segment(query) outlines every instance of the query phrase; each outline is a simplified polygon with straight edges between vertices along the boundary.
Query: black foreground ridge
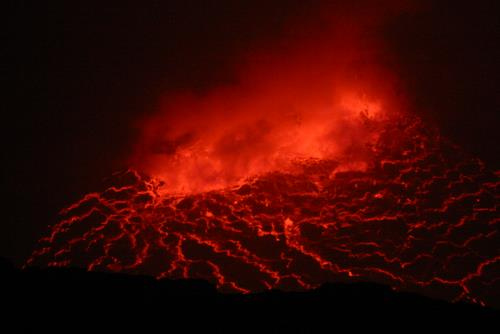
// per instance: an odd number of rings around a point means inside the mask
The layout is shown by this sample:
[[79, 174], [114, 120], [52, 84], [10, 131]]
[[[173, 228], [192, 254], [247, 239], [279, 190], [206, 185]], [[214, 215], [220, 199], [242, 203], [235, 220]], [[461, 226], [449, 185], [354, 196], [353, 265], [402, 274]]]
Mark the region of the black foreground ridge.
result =
[[327, 283], [316, 289], [304, 292], [286, 292], [274, 290], [261, 293], [243, 294], [226, 294], [218, 292], [212, 284], [202, 280], [158, 280], [152, 277], [114, 273], [93, 272], [72, 268], [29, 268], [18, 270], [5, 260], [1, 260], [1, 268], [3, 304], [8, 315], [5, 319], [17, 330], [37, 332], [103, 330], [151, 330], [160, 326], [167, 332], [174, 328], [232, 332], [257, 327], [261, 333], [284, 330], [295, 332], [318, 331], [323, 328], [331, 328], [332, 323], [344, 322], [348, 319], [394, 319], [414, 321], [416, 326], [423, 321], [436, 321], [444, 323], [451, 321], [455, 324], [463, 322], [483, 324], [495, 321], [500, 317], [499, 310], [461, 302], [453, 303], [437, 300], [411, 293], [397, 292], [387, 286], [373, 283]]

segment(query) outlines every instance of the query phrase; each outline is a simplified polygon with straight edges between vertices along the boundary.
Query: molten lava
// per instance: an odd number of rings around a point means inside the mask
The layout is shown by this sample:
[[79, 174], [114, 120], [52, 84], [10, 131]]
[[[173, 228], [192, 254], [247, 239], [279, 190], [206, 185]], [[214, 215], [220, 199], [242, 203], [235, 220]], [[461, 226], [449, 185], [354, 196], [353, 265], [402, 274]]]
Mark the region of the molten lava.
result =
[[360, 25], [348, 17], [336, 21], [334, 28], [314, 39], [294, 36], [294, 44], [287, 40], [269, 52], [256, 52], [246, 57], [233, 84], [199, 94], [189, 93], [169, 94], [163, 101], [157, 114], [139, 122], [142, 136], [134, 151], [131, 170], [112, 176], [110, 187], [101, 192], [91, 193], [62, 211], [62, 220], [55, 224], [28, 261], [28, 265], [79, 266], [94, 270], [110, 270], [154, 275], [159, 278], [202, 278], [212, 282], [223, 291], [251, 292], [274, 288], [287, 289], [309, 289], [327, 281], [375, 281], [449, 300], [463, 299], [498, 306], [500, 286], [499, 218], [496, 211], [499, 195], [499, 174], [488, 170], [480, 160], [470, 157], [411, 114], [393, 74], [381, 65], [385, 57], [379, 43], [367, 38], [366, 31], [378, 20], [364, 19]]
[[365, 171], [338, 171], [339, 163], [331, 160], [307, 159], [296, 162], [294, 171], [286, 172], [275, 171], [251, 179], [241, 186], [190, 195], [162, 195], [162, 182], [130, 171], [114, 175], [114, 185], [102, 192], [89, 194], [62, 212], [63, 218], [41, 242], [40, 246], [28, 263], [55, 266], [73, 265], [86, 267], [91, 270], [111, 270], [173, 278], [202, 278], [213, 282], [223, 291], [258, 291], [271, 288], [292, 289], [308, 289], [327, 281], [370, 280], [451, 300], [464, 299], [490, 304], [498, 302], [500, 259], [497, 247], [499, 241], [497, 208], [500, 182], [497, 174], [488, 171], [480, 161], [466, 156], [457, 148], [423, 127], [417, 119], [407, 117], [387, 123], [373, 149], [374, 157]]

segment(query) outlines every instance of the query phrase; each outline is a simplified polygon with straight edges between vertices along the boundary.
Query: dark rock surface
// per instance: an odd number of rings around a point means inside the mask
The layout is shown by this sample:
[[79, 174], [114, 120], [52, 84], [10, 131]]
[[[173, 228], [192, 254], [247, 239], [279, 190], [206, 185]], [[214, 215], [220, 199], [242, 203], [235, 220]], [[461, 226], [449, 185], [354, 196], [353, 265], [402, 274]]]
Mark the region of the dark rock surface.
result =
[[452, 304], [409, 293], [397, 292], [386, 286], [372, 283], [330, 283], [306, 292], [286, 292], [274, 290], [255, 294], [224, 294], [217, 292], [214, 286], [202, 280], [159, 280], [146, 276], [86, 271], [74, 268], [29, 268], [18, 270], [5, 260], [1, 260], [2, 296], [4, 328], [11, 328], [6, 332], [89, 332], [174, 332], [183, 333], [191, 331], [202, 332], [229, 332], [234, 333], [251, 330], [257, 332], [335, 332], [339, 329], [338, 324], [347, 325], [392, 328], [414, 328], [423, 324], [436, 324], [450, 326], [465, 323], [475, 324], [476, 328], [499, 320], [499, 310], [463, 303]]

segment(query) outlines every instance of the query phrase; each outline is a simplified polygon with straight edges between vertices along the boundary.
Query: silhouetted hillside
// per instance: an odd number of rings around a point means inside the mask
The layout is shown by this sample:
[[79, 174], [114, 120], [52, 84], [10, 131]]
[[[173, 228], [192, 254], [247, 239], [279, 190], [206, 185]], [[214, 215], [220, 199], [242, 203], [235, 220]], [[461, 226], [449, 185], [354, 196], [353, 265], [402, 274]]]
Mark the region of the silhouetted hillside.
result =
[[[412, 321], [412, 326], [437, 320], [441, 323], [458, 324], [464, 322], [483, 324], [497, 320], [500, 314], [496, 310], [462, 303], [452, 304], [408, 293], [396, 292], [386, 286], [368, 283], [339, 284], [335, 283], [326, 284], [315, 290], [304, 292], [291, 292], [273, 291], [247, 295], [218, 293], [215, 287], [204, 281], [190, 280], [157, 280], [151, 277], [109, 273], [87, 272], [80, 269], [60, 268], [16, 270], [8, 261], [1, 260], [2, 294], [6, 312], [3, 326], [11, 326], [16, 331], [51, 332], [58, 331], [71, 333], [77, 331], [94, 332], [103, 330], [115, 332], [128, 331], [182, 332], [195, 329], [212, 332], [236, 332], [253, 329], [260, 332], [322, 332], [321, 328], [331, 328], [335, 324], [348, 322], [352, 319], [354, 325], [395, 326], [395, 320]], [[185, 328], [180, 331], [174, 329]]]

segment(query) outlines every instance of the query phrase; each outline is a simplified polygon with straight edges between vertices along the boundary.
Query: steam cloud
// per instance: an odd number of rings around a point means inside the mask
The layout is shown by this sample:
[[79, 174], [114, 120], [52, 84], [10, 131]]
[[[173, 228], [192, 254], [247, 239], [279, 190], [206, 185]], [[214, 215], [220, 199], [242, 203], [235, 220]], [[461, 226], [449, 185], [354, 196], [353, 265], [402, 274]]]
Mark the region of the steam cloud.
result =
[[169, 93], [163, 97], [157, 114], [139, 123], [143, 134], [134, 152], [133, 161], [135, 167], [166, 181], [168, 192], [192, 192], [212, 190], [236, 184], [255, 175], [291, 167], [293, 161], [310, 158], [339, 160], [341, 168], [363, 169], [369, 160], [370, 146], [377, 138], [378, 123], [395, 112], [403, 110], [404, 96], [397, 88], [397, 78], [385, 67], [388, 55], [377, 32], [383, 22], [402, 8], [387, 4], [381, 8], [337, 5], [322, 11], [309, 22], [290, 22], [281, 40], [272, 45], [260, 46], [241, 56], [241, 62], [235, 70], [236, 83], [214, 88], [201, 94], [190, 92]]

